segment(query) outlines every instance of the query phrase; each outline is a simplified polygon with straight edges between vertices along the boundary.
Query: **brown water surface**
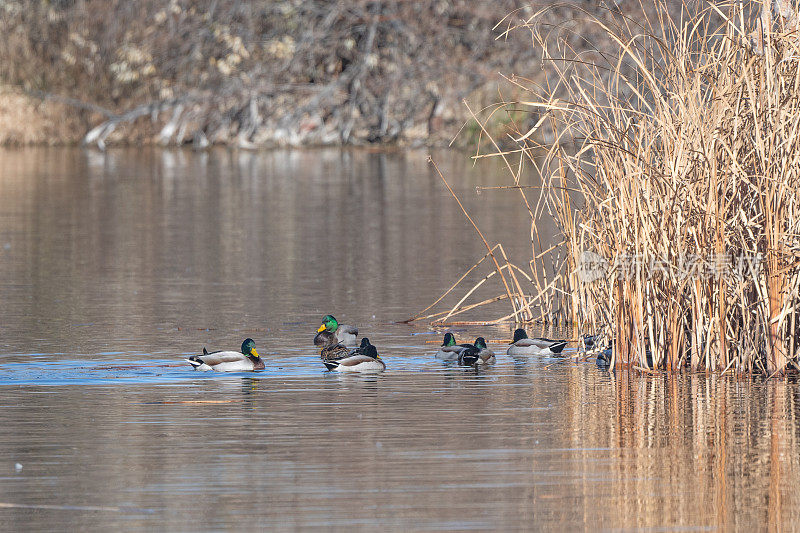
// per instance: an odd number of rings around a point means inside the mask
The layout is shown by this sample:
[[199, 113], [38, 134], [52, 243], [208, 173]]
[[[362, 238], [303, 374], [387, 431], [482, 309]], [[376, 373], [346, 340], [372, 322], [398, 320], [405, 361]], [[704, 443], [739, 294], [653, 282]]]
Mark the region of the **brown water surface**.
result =
[[[441, 363], [431, 357], [442, 331], [395, 323], [430, 303], [485, 252], [421, 153], [374, 153], [330, 150], [259, 153], [114, 150], [104, 154], [76, 149], [0, 151], [0, 530], [237, 530], [306, 528], [459, 530], [472, 529], [797, 529], [800, 475], [797, 383], [742, 380], [703, 374], [673, 377], [608, 374], [588, 362], [543, 357], [511, 358], [497, 342], [498, 363], [480, 372]], [[502, 238], [512, 256], [525, 263], [527, 218], [513, 190], [475, 195], [475, 185], [505, 184], [505, 176], [493, 167], [471, 167], [464, 155], [439, 153], [436, 159], [492, 243]], [[310, 341], [323, 314], [330, 312], [360, 328], [380, 350], [389, 368], [379, 376], [340, 375], [325, 372]], [[193, 372], [179, 360], [202, 349], [236, 348], [249, 335], [269, 364], [264, 372], [225, 375]], [[459, 340], [509, 338], [511, 327], [454, 329]], [[535, 331], [540, 334], [574, 336], [573, 332]], [[485, 295], [502, 292], [489, 283]]]

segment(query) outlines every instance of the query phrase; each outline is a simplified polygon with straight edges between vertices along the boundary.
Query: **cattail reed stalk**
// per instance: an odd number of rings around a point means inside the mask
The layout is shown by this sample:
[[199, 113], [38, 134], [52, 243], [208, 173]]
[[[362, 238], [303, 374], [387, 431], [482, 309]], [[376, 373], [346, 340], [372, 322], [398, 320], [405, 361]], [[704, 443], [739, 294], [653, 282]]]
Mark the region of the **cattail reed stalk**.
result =
[[[544, 10], [508, 29], [529, 30], [555, 74], [560, 94], [530, 84], [527, 99], [506, 104], [550, 115], [557, 140], [572, 139], [576, 145], [536, 143], [526, 134], [518, 156], [532, 161], [552, 190], [542, 190], [540, 199], [558, 219], [569, 259], [562, 264], [560, 289], [572, 297], [564, 301], [568, 315], [581, 327], [593, 327], [611, 317], [616, 365], [660, 366], [672, 372], [682, 367], [749, 370], [760, 367], [770, 374], [782, 371], [795, 357], [795, 340], [798, 335], [795, 306], [798, 284], [798, 179], [800, 175], [799, 45], [784, 16], [764, 17], [773, 6], [753, 3], [749, 18], [738, 3], [718, 3], [705, 10], [695, 4], [681, 6], [681, 16], [673, 19], [669, 5], [656, 1], [640, 24], [609, 10], [611, 21], [593, 19], [616, 45], [616, 53], [598, 53], [599, 62], [592, 64], [571, 49], [566, 38], [554, 46], [540, 24]], [[575, 277], [576, 261], [586, 249], [600, 255], [616, 266], [602, 278], [580, 286]], [[762, 258], [758, 264], [731, 273], [731, 257], [751, 261]], [[585, 202], [574, 210], [567, 189], [579, 189]], [[753, 45], [748, 20], [759, 25], [759, 46]], [[654, 272], [649, 261], [666, 262], [666, 269]], [[636, 258], [632, 268], [625, 268], [620, 258]]]

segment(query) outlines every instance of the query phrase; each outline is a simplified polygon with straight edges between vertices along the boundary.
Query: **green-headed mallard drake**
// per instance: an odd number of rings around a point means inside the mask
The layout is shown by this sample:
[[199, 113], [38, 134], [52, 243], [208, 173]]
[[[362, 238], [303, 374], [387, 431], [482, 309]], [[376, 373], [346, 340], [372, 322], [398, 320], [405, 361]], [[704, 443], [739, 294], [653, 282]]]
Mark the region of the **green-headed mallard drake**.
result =
[[473, 344], [479, 351], [479, 363], [486, 364], [490, 363], [494, 363], [496, 359], [494, 352], [487, 347], [485, 339], [482, 337], [478, 337]]
[[263, 370], [265, 366], [264, 362], [256, 351], [254, 341], [249, 338], [242, 343], [241, 352], [229, 351], [219, 351], [210, 353], [203, 347], [203, 355], [193, 356], [185, 360], [196, 370], [205, 371], [233, 372]]
[[462, 349], [458, 354], [458, 364], [462, 366], [472, 366], [484, 364], [494, 363], [496, 359], [494, 352], [488, 349], [484, 337], [478, 337], [472, 345], [468, 344], [460, 345]]
[[[435, 357], [447, 361], [459, 361], [459, 365], [463, 359], [461, 356], [464, 351], [474, 348], [478, 355], [477, 363], [490, 363], [495, 362], [495, 354], [487, 348], [485, 341], [483, 337], [478, 337], [474, 344], [457, 344], [454, 335], [449, 332], [444, 335], [443, 343], [435, 354]], [[466, 361], [470, 361], [472, 357], [472, 351], [466, 354]], [[470, 365], [475, 363], [466, 363]]]
[[444, 336], [443, 342], [439, 349], [435, 354], [435, 358], [447, 361], [458, 361], [459, 353], [465, 349], [467, 345], [457, 345], [455, 337], [451, 332], [447, 332]]
[[513, 341], [507, 351], [507, 355], [527, 355], [550, 354], [556, 354], [561, 353], [568, 341], [564, 340], [554, 340], [543, 338], [528, 338], [527, 334], [524, 329], [515, 329]]
[[370, 343], [368, 338], [363, 338], [360, 347], [355, 349], [346, 357], [339, 359], [323, 362], [329, 370], [343, 372], [380, 372], [386, 369], [385, 363], [381, 360], [379, 355], [375, 346]]
[[327, 346], [329, 343], [329, 337], [333, 336], [338, 343], [351, 346], [355, 346], [357, 342], [358, 328], [354, 326], [339, 324], [336, 318], [331, 315], [327, 315], [322, 319], [322, 323], [318, 329], [317, 334], [314, 339], [315, 346]]

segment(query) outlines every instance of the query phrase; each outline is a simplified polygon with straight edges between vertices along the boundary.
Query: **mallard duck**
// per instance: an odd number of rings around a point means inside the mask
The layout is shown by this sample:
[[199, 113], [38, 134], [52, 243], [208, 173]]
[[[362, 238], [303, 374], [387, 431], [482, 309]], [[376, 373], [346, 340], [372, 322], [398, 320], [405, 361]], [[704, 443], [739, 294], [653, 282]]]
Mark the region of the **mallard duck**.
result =
[[478, 362], [480, 358], [479, 354], [480, 350], [474, 346], [469, 346], [471, 347], [464, 348], [459, 352], [458, 359], [458, 364], [461, 366], [475, 366]]
[[585, 334], [582, 336], [583, 340], [585, 349], [589, 350], [595, 347], [595, 343], [596, 343], [598, 339], [598, 335]]
[[465, 349], [468, 345], [457, 345], [455, 337], [451, 332], [445, 333], [443, 342], [439, 349], [435, 354], [435, 358], [447, 361], [456, 361], [459, 357], [459, 353]]
[[494, 352], [488, 349], [484, 337], [478, 337], [472, 345], [468, 344], [460, 345], [461, 349], [458, 353], [458, 364], [462, 366], [474, 366], [480, 364], [485, 364], [494, 363], [496, 359]]
[[[606, 370], [611, 366], [614, 340], [610, 340], [605, 350], [599, 351], [596, 356], [596, 363], [599, 368]], [[649, 368], [653, 368], [653, 356], [650, 348], [645, 347], [645, 360], [642, 364]]]
[[347, 357], [325, 362], [324, 363], [328, 370], [333, 370], [341, 372], [380, 372], [386, 369], [385, 363], [381, 360], [379, 355], [375, 346], [370, 343], [368, 338], [363, 338], [360, 347], [352, 351]]
[[608, 369], [611, 363], [612, 357], [613, 342], [610, 340], [606, 349], [599, 352], [596, 357], [596, 365], [602, 369]]
[[[435, 357], [447, 361], [459, 361], [459, 364], [471, 365], [476, 363], [470, 362], [476, 353], [478, 358], [475, 362], [480, 363], [491, 363], [495, 362], [495, 356], [494, 352], [487, 348], [484, 337], [477, 337], [474, 344], [456, 344], [455, 336], [448, 331], [444, 336], [443, 343], [435, 354]], [[463, 358], [462, 355], [466, 350], [469, 350]]]
[[336, 318], [331, 315], [327, 315], [322, 319], [322, 323], [318, 329], [317, 334], [314, 339], [315, 346], [327, 346], [329, 343], [329, 338], [334, 337], [338, 343], [353, 346], [357, 343], [358, 328], [354, 326], [339, 324]]
[[494, 363], [496, 359], [494, 352], [487, 347], [484, 337], [478, 337], [473, 344], [479, 351], [479, 362], [485, 364]]
[[512, 344], [507, 351], [507, 355], [525, 355], [548, 354], [556, 354], [561, 353], [568, 341], [545, 339], [547, 338], [528, 338], [527, 334], [524, 329], [519, 329], [515, 330]]
[[204, 346], [202, 355], [193, 356], [185, 360], [196, 370], [205, 371], [233, 372], [263, 370], [265, 366], [264, 362], [260, 357], [255, 348], [255, 344], [253, 340], [249, 338], [242, 343], [241, 352], [229, 351], [220, 351], [209, 353]]
[[324, 337], [327, 344], [321, 349], [320, 356], [324, 363], [335, 360], [344, 358], [350, 356], [350, 349], [343, 344], [339, 343], [333, 335]]

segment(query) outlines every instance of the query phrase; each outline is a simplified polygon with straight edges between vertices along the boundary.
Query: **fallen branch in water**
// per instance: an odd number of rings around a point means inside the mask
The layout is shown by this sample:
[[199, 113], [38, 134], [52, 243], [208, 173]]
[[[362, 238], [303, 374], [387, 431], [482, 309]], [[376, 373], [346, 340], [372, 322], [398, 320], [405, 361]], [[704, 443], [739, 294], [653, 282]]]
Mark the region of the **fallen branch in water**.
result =
[[[141, 105], [134, 108], [127, 112], [117, 115], [112, 115], [106, 121], [91, 129], [85, 136], [82, 143], [84, 145], [94, 144], [101, 150], [105, 150], [106, 143], [105, 142], [106, 138], [121, 124], [132, 121], [140, 117], [147, 115], [157, 115], [165, 110], [173, 109], [182, 111], [182, 104], [190, 100], [189, 96]], [[168, 126], [178, 119], [174, 115]]]

